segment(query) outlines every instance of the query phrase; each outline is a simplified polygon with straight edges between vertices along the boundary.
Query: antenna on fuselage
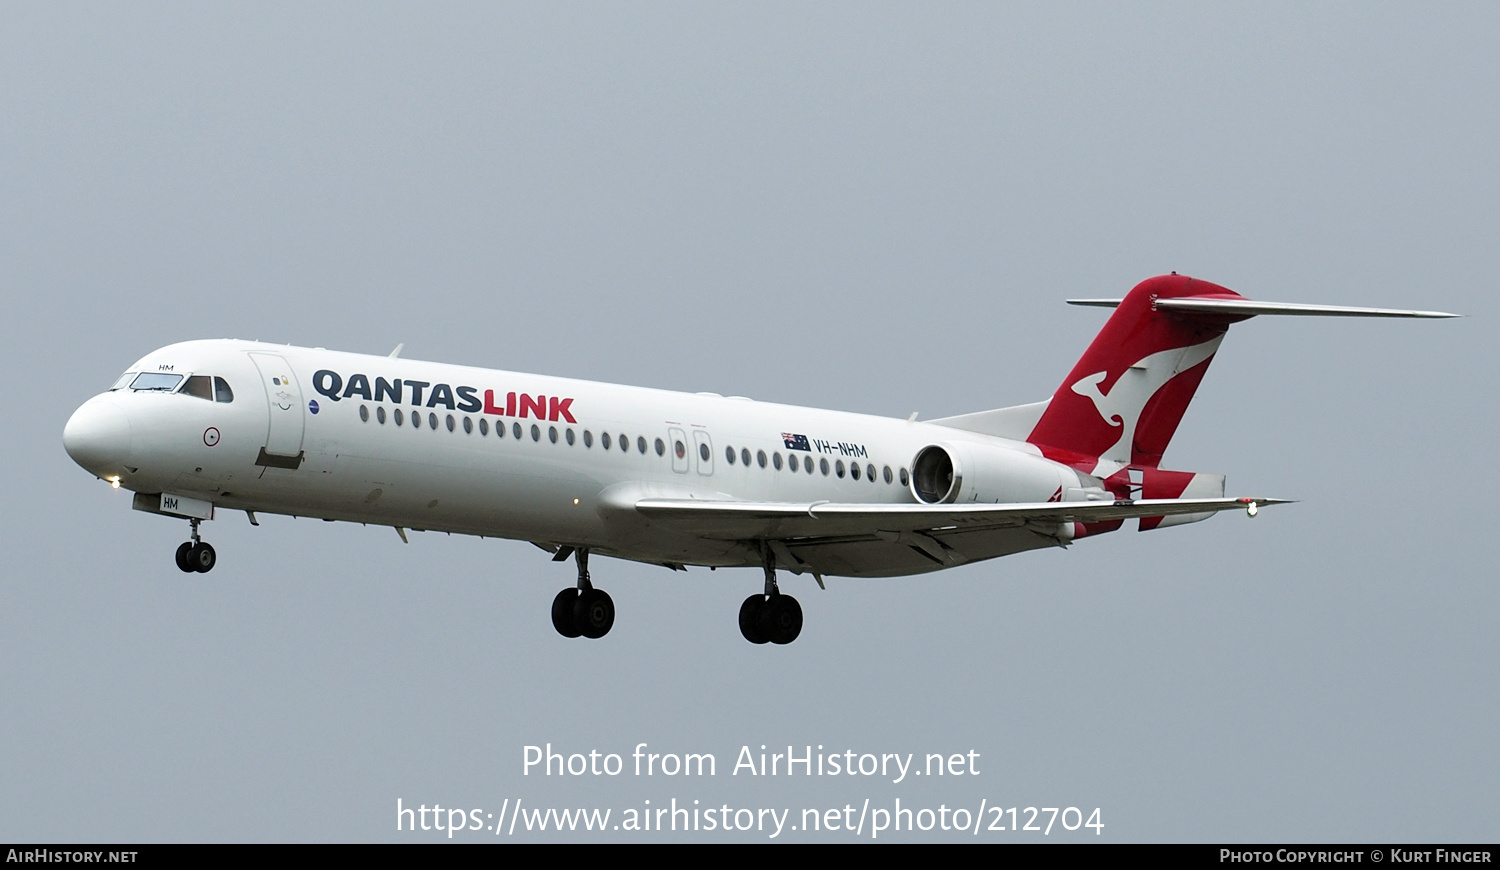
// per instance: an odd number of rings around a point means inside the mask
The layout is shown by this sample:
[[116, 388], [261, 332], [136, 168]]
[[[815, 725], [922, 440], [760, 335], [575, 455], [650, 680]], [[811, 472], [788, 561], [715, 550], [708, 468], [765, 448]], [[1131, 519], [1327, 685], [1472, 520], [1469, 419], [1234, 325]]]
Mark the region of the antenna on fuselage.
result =
[[398, 343], [398, 344], [388, 356], [388, 357], [393, 359], [398, 358], [400, 354], [404, 347], [404, 343]]

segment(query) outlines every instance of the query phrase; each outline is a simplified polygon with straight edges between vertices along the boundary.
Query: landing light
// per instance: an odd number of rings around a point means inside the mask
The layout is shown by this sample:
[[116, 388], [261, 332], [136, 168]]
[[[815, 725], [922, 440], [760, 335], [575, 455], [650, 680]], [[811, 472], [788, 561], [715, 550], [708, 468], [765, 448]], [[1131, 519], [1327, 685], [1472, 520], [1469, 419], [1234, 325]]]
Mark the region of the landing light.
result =
[[575, 506], [579, 504], [579, 500], [580, 499], [576, 498], [572, 501]]
[[120, 489], [120, 481], [119, 477], [114, 477], [109, 479], [110, 484], [113, 489]]

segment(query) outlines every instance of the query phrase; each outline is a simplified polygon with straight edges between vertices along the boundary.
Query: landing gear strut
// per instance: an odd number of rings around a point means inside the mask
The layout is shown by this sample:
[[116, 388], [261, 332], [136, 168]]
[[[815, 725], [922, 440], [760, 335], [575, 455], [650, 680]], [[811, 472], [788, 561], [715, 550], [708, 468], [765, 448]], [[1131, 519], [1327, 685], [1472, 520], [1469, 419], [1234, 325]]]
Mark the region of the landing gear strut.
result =
[[581, 636], [593, 639], [601, 638], [607, 634], [613, 625], [615, 614], [612, 600], [608, 594], [592, 586], [587, 566], [588, 552], [587, 548], [577, 548], [574, 553], [578, 569], [577, 587], [564, 588], [554, 599], [551, 611], [553, 626], [562, 636], [572, 638]]
[[803, 623], [803, 614], [799, 603], [795, 598], [780, 592], [775, 575], [774, 557], [767, 548], [763, 552], [765, 579], [764, 593], [749, 596], [743, 603], [739, 612], [739, 625], [743, 636], [752, 643], [759, 644], [769, 642], [777, 644], [789, 644], [799, 636]]
[[216, 554], [212, 546], [201, 540], [199, 532], [200, 519], [191, 518], [191, 540], [180, 545], [175, 556], [177, 567], [185, 573], [207, 573], [216, 565]]

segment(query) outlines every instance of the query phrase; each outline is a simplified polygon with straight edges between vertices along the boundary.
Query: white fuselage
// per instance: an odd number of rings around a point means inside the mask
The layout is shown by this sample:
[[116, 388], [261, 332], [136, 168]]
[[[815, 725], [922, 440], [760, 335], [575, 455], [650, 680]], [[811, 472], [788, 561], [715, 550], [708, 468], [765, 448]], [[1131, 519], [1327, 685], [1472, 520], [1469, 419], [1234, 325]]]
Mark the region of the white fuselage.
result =
[[[180, 385], [170, 391], [132, 390], [126, 380], [80, 407], [65, 433], [71, 454], [92, 473], [142, 494], [171, 493], [235, 509], [525, 540], [549, 546], [585, 547], [601, 554], [672, 565], [760, 565], [754, 543], [693, 535], [653, 525], [632, 507], [643, 497], [758, 502], [917, 504], [908, 476], [913, 455], [933, 443], [966, 444], [1002, 456], [1018, 470], [982, 499], [987, 502], [1043, 502], [1079, 482], [1073, 470], [1045, 459], [1029, 444], [926, 423], [767, 403], [385, 357], [219, 339], [176, 344], [148, 354], [128, 371], [217, 379], [232, 390], [232, 400], [190, 394]], [[1005, 552], [1057, 544], [1056, 540], [1021, 533]], [[894, 567], [858, 570], [868, 576], [930, 569]]]

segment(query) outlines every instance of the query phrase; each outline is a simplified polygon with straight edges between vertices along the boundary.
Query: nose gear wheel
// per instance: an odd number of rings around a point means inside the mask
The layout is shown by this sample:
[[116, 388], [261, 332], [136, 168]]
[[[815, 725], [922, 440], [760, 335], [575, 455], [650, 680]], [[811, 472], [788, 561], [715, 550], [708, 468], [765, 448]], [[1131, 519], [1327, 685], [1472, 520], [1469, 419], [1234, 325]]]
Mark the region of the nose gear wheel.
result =
[[199, 519], [191, 519], [191, 540], [183, 543], [176, 550], [175, 561], [178, 568], [186, 573], [207, 573], [216, 565], [216, 554], [212, 546], [201, 540], [198, 529]]

